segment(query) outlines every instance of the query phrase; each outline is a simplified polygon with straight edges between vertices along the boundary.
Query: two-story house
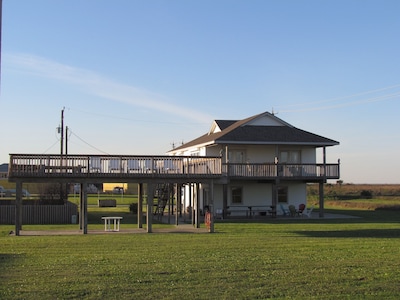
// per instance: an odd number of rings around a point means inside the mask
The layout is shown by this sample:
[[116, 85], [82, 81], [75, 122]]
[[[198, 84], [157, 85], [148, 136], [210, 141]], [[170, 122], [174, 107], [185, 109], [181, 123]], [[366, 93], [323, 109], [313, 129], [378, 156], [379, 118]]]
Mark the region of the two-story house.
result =
[[[298, 206], [307, 200], [306, 183], [319, 183], [320, 195], [319, 205], [321, 218], [323, 214], [323, 185], [327, 179], [339, 179], [339, 162], [332, 164], [326, 163], [326, 147], [339, 145], [339, 142], [296, 128], [272, 114], [266, 112], [241, 120], [215, 120], [207, 133], [168, 152], [169, 155], [208, 156], [222, 156], [224, 179], [213, 183], [213, 202], [209, 199], [210, 192], [208, 184], [186, 184], [183, 192], [184, 202], [186, 206], [196, 205], [192, 199], [199, 198], [199, 211], [212, 202], [214, 212], [220, 212], [224, 217], [244, 215], [267, 212], [275, 214], [283, 214], [282, 208], [286, 208], [290, 205]], [[317, 152], [322, 149], [321, 162], [317, 162]]]

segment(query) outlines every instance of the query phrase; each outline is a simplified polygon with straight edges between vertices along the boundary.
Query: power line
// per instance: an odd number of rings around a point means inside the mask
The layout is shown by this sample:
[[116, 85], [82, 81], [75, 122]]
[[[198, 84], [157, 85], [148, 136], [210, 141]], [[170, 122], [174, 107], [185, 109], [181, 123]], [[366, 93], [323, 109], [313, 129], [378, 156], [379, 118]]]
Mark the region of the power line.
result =
[[82, 142], [89, 146], [90, 147], [96, 150], [97, 151], [107, 155], [108, 155], [110, 154], [106, 152], [101, 150], [87, 142], [81, 138], [73, 132], [72, 132], [69, 127], [69, 130], [70, 134], [75, 136], [77, 138]]
[[59, 143], [59, 139], [55, 142], [42, 153], [42, 154], [46, 154], [47, 152], [48, 151], [52, 148], [58, 143]]

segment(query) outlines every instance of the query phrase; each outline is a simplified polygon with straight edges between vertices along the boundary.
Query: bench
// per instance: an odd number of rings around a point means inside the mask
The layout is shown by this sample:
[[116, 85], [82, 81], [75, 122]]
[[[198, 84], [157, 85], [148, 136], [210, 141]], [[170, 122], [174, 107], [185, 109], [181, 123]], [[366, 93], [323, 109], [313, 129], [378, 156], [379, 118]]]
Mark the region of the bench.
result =
[[[122, 217], [102, 217], [105, 223], [105, 231], [119, 231], [120, 229], [120, 221], [124, 218]], [[111, 228], [111, 223], [113, 223], [113, 228]]]

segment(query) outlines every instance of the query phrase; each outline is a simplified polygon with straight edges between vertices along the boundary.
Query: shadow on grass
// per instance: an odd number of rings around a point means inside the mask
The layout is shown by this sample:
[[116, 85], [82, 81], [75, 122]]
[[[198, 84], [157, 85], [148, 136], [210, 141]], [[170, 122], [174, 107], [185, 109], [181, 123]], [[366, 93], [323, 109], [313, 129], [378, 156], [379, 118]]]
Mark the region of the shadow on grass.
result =
[[400, 229], [361, 229], [357, 230], [349, 230], [327, 231], [295, 231], [296, 234], [303, 235], [308, 237], [325, 238], [400, 238]]

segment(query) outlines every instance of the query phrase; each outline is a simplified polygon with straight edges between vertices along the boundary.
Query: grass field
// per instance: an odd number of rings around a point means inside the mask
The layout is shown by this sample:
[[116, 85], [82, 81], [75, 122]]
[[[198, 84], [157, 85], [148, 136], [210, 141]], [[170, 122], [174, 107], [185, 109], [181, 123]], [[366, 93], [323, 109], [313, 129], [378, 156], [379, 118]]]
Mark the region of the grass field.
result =
[[[400, 211], [375, 211], [366, 209], [346, 210], [329, 210], [329, 212], [345, 213], [362, 217], [355, 219], [336, 219], [314, 220], [302, 219], [268, 220], [260, 223], [236, 221], [215, 223], [215, 234], [170, 233], [166, 234], [114, 234], [63, 236], [9, 236], [8, 231], [13, 230], [13, 226], [0, 226], [0, 299], [269, 299], [398, 299], [400, 295], [400, 262], [398, 258], [400, 246]], [[99, 211], [93, 210], [90, 214], [90, 223], [96, 223]], [[50, 226], [54, 229], [69, 229], [72, 225]], [[25, 225], [24, 229], [47, 228], [37, 226]]]
[[[266, 219], [262, 221], [222, 221], [215, 224], [216, 234], [167, 233], [139, 234], [94, 234], [69, 236], [14, 236], [7, 234], [15, 227], [0, 225], [0, 299], [242, 299], [398, 299], [400, 295], [400, 262], [398, 258], [400, 246], [400, 186], [346, 185], [333, 185], [326, 188], [325, 206], [329, 213], [347, 214], [360, 217], [352, 219]], [[98, 196], [92, 195], [89, 199], [89, 229], [103, 229], [101, 216], [117, 214], [124, 217], [121, 227], [135, 225], [136, 217], [129, 213], [128, 204], [138, 201], [135, 196], [103, 195], [99, 197], [117, 198], [118, 208], [96, 208]], [[24, 230], [59, 230], [76, 229], [78, 225], [24, 225]], [[310, 185], [309, 190], [309, 203], [318, 204], [318, 199]], [[171, 226], [154, 223], [155, 227]], [[362, 195], [371, 196], [365, 199]]]

